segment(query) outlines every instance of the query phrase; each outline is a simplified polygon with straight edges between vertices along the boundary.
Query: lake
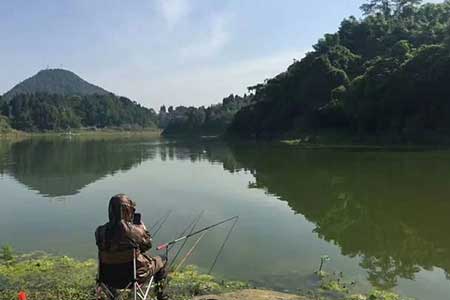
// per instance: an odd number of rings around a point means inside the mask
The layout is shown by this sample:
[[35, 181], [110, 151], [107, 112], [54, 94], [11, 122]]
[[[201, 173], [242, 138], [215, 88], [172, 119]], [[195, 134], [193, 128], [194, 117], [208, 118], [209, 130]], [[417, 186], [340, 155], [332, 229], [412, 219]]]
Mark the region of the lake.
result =
[[[137, 210], [142, 213], [144, 222], [149, 226], [169, 212], [169, 216], [155, 238], [155, 244], [174, 239], [201, 211], [205, 211], [197, 228], [239, 214], [240, 219], [213, 272], [221, 277], [251, 281], [255, 285], [294, 292], [309, 285], [314, 271], [318, 269], [321, 255], [328, 255], [331, 259], [323, 265], [326, 272], [343, 272], [345, 279], [356, 282], [359, 290], [374, 287], [387, 288], [418, 299], [431, 300], [447, 299], [450, 294], [450, 206], [450, 151], [443, 149], [407, 148], [393, 149], [371, 148], [308, 148], [270, 143], [228, 143], [217, 141], [173, 141], [154, 139], [123, 138], [119, 139], [35, 138], [17, 142], [0, 142], [0, 190], [2, 196], [0, 214], [0, 244], [8, 243], [21, 252], [40, 250], [82, 258], [96, 258], [94, 235], [95, 227], [106, 222], [109, 197], [117, 193], [126, 193], [137, 202]], [[226, 224], [208, 233], [200, 242], [198, 247], [187, 263], [197, 265], [204, 271], [209, 269], [224, 239], [231, 224]]]

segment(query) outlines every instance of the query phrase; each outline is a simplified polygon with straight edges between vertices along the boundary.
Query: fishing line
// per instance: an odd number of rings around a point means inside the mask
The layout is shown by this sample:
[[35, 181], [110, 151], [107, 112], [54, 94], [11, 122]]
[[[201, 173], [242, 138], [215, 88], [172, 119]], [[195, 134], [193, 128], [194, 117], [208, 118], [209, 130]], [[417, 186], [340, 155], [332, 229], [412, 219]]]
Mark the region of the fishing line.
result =
[[158, 218], [156, 222], [155, 223], [151, 225], [149, 230], [151, 231], [161, 222], [164, 217], [163, 215], [162, 217]]
[[155, 238], [157, 234], [160, 230], [164, 224], [165, 223], [172, 212], [172, 210], [169, 210], [167, 214], [165, 216], [162, 221], [159, 225], [158, 227], [152, 235], [153, 238]]
[[191, 255], [198, 245], [199, 243], [206, 234], [209, 231], [204, 231], [200, 236], [195, 242], [191, 248], [181, 260], [175, 268], [174, 267], [174, 272], [175, 272], [181, 268], [181, 267]]
[[160, 217], [155, 223], [150, 226], [150, 231], [154, 230], [152, 229], [154, 228], [159, 224], [163, 217]]
[[[183, 236], [187, 231], [190, 227], [190, 231], [189, 234], [191, 234], [192, 233], [199, 222], [204, 213], [204, 210], [202, 210], [198, 216], [194, 219], [184, 231], [184, 232], [179, 235], [179, 238]], [[186, 239], [177, 251], [177, 252], [169, 265], [169, 270], [175, 262], [182, 250], [186, 244], [187, 243], [187, 239]], [[168, 247], [170, 247], [171, 248], [167, 248], [170, 249], [175, 246], [175, 244]]]
[[216, 256], [213, 263], [208, 272], [208, 275], [210, 275], [217, 262], [219, 257], [223, 251], [224, 248], [231, 235], [232, 232], [239, 219], [239, 216], [237, 216], [234, 221], [228, 232], [226, 237], [219, 250], [219, 251]]

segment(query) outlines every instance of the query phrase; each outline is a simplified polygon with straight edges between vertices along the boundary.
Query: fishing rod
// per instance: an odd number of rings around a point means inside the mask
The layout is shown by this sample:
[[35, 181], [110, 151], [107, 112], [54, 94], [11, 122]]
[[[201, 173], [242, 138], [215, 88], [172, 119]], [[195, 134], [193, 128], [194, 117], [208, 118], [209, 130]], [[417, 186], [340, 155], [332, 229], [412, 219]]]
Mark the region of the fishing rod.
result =
[[[177, 239], [178, 238], [185, 236], [188, 231], [189, 233], [187, 234], [190, 234], [194, 232], [196, 226], [199, 222], [201, 218], [204, 213], [204, 210], [202, 210], [190, 223], [182, 232], [177, 235]], [[174, 245], [171, 246], [174, 247]], [[171, 249], [171, 247], [168, 248]]]
[[189, 238], [193, 236], [203, 232], [211, 229], [215, 227], [228, 222], [239, 218], [239, 216], [236, 216], [229, 218], [214, 224], [208, 226], [204, 228], [184, 236], [171, 241], [167, 243], [162, 244], [158, 246], [157, 246], [156, 250], [162, 250], [166, 249], [170, 246], [176, 243]]

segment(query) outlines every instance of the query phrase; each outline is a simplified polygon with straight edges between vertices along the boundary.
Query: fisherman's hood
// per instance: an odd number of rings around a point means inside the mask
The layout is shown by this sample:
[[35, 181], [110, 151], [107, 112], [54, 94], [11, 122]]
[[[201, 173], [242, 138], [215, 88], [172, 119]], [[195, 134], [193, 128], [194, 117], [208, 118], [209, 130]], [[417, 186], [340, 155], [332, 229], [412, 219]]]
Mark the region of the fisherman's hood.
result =
[[132, 222], [134, 215], [135, 207], [135, 203], [124, 194], [119, 194], [112, 197], [109, 203], [109, 207], [108, 211], [109, 217], [109, 223], [116, 224], [123, 220], [127, 222]]

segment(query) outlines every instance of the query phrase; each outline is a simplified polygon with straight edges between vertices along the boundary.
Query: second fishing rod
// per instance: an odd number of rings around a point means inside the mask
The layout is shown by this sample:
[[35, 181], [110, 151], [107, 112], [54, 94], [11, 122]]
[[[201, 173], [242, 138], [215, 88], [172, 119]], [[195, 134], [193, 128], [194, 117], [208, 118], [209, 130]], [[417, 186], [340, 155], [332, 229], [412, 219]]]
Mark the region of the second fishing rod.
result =
[[156, 250], [162, 250], [166, 249], [170, 246], [175, 244], [181, 241], [189, 238], [203, 232], [211, 229], [215, 227], [233, 220], [237, 220], [240, 216], [236, 216], [229, 218], [214, 224], [208, 226], [196, 231], [189, 234], [176, 239], [166, 243], [160, 244], [162, 245], [157, 246]]

